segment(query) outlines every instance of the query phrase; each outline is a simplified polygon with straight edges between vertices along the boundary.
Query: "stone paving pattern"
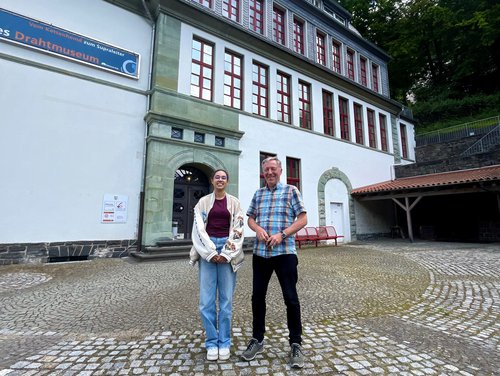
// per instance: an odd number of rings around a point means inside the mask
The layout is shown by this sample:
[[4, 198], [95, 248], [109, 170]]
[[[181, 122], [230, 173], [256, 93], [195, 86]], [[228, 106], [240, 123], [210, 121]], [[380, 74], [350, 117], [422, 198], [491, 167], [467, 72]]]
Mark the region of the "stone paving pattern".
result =
[[292, 370], [287, 364], [289, 350], [284, 305], [277, 280], [273, 275], [268, 296], [266, 351], [251, 362], [241, 361], [239, 357], [251, 335], [251, 255], [247, 255], [245, 266], [239, 272], [234, 304], [232, 357], [228, 361], [210, 362], [205, 360], [204, 337], [197, 309], [198, 292], [197, 267], [189, 266], [187, 260], [136, 263], [126, 259], [101, 259], [71, 263], [0, 266], [0, 376], [35, 375], [275, 375], [500, 375], [500, 245], [419, 242], [413, 243], [392, 240], [353, 243], [336, 247], [303, 248], [299, 255], [299, 289], [304, 327], [304, 351], [308, 359], [303, 370]]

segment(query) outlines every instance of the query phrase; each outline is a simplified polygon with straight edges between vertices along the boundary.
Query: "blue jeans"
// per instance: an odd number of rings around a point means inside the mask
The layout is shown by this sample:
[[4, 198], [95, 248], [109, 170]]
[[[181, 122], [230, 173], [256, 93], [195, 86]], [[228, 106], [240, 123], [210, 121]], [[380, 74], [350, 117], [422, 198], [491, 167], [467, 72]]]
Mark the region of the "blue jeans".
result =
[[[205, 345], [207, 349], [212, 348], [230, 348], [231, 342], [232, 303], [234, 290], [236, 285], [236, 273], [234, 272], [230, 263], [219, 264], [208, 262], [204, 259], [200, 259], [199, 266], [199, 276], [200, 292], [199, 309], [202, 321], [206, 334], [206, 338]], [[228, 237], [220, 238], [210, 238], [215, 243], [217, 252], [220, 252]], [[218, 316], [216, 304], [217, 291], [218, 291], [219, 307]]]

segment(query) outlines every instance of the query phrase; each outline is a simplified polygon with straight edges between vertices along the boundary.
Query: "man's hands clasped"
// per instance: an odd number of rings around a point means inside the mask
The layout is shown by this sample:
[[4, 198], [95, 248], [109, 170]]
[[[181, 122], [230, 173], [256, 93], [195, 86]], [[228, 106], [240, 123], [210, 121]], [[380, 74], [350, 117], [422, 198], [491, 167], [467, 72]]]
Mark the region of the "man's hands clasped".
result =
[[283, 239], [281, 233], [278, 233], [271, 236], [269, 236], [267, 232], [262, 228], [260, 228], [256, 233], [258, 239], [265, 242], [267, 247], [273, 247], [281, 243]]

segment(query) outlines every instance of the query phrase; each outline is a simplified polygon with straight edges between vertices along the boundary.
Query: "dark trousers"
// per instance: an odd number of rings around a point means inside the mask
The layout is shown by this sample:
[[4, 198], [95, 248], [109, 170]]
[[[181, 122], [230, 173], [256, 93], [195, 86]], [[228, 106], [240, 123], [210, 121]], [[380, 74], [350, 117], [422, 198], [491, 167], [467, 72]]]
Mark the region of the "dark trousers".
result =
[[301, 344], [302, 328], [301, 319], [300, 304], [297, 292], [296, 286], [298, 279], [298, 270], [297, 272], [298, 259], [296, 255], [282, 255], [269, 258], [265, 258], [254, 255], [252, 260], [253, 270], [253, 289], [252, 300], [253, 322], [253, 337], [260, 342], [264, 339], [265, 327], [266, 305], [266, 298], [268, 286], [273, 272], [275, 272], [279, 281], [282, 290], [287, 312], [287, 322], [289, 333], [289, 344], [296, 343]]

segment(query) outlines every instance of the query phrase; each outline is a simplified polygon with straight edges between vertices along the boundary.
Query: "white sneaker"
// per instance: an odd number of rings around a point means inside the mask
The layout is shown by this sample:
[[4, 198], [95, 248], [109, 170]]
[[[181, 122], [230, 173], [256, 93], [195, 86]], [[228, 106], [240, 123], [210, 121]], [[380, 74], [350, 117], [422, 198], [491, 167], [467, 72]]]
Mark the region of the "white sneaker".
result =
[[219, 348], [218, 355], [219, 360], [228, 360], [230, 356], [230, 349], [228, 348]]
[[207, 348], [207, 360], [211, 361], [215, 361], [218, 360], [218, 352], [219, 352], [217, 347]]

